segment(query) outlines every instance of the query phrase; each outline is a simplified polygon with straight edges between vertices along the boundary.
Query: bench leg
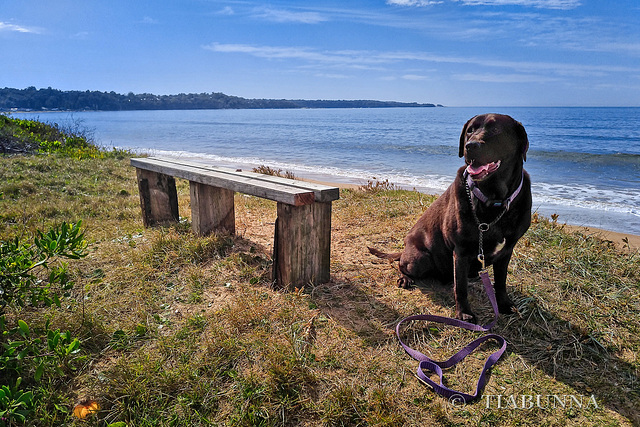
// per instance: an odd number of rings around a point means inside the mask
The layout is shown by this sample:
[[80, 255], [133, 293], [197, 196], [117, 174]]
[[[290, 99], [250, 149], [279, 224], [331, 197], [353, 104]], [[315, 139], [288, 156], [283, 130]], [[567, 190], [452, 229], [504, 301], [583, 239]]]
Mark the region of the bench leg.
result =
[[177, 191], [175, 183], [175, 179], [171, 176], [142, 169], [136, 169], [144, 226], [147, 227], [166, 222], [179, 222]]
[[331, 229], [331, 202], [298, 206], [294, 206], [278, 202], [274, 249], [274, 262], [273, 275], [278, 287], [304, 286], [310, 283], [319, 284], [330, 281], [330, 251]]
[[206, 235], [214, 231], [220, 231], [235, 235], [234, 193], [235, 192], [222, 188], [210, 186], [190, 181], [190, 193], [192, 220], [192, 228], [195, 234]]

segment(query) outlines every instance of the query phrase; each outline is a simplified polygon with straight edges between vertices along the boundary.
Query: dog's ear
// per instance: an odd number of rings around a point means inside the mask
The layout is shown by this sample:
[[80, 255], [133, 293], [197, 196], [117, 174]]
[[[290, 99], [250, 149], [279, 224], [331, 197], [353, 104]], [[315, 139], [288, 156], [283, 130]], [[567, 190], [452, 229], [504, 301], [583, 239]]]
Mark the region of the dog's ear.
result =
[[470, 123], [473, 119], [473, 118], [468, 120], [465, 124], [463, 128], [460, 136], [459, 149], [459, 157], [463, 157], [464, 155], [464, 150], [466, 141], [466, 137], [467, 129]]
[[520, 122], [516, 122], [516, 133], [518, 137], [519, 141], [521, 145], [521, 150], [523, 159], [526, 163], [526, 156], [529, 146], [528, 136], [524, 127]]

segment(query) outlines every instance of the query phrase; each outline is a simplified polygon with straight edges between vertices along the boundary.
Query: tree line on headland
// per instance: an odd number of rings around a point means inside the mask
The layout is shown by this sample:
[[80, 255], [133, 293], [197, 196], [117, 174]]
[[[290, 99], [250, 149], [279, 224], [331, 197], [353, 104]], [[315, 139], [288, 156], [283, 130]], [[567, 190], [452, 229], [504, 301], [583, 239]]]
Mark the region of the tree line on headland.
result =
[[132, 110], [176, 110], [199, 109], [285, 109], [308, 108], [372, 108], [395, 107], [437, 107], [433, 104], [396, 102], [392, 101], [358, 100], [296, 100], [274, 99], [250, 99], [218, 93], [182, 93], [175, 95], [135, 94], [131, 92], [126, 95], [113, 92], [87, 91], [64, 91], [50, 88], [37, 90], [34, 86], [24, 89], [4, 88], [0, 90], [0, 111], [35, 111], [58, 110], [69, 111], [98, 110], [109, 111]]

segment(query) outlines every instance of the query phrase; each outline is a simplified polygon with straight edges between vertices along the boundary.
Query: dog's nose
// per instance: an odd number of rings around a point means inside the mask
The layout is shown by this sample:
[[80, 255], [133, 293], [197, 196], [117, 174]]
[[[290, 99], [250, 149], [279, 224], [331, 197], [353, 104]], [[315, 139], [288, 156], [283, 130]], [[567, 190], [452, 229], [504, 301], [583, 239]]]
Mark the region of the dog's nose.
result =
[[472, 153], [479, 150], [481, 146], [481, 143], [477, 141], [468, 141], [465, 145], [465, 149], [468, 153]]

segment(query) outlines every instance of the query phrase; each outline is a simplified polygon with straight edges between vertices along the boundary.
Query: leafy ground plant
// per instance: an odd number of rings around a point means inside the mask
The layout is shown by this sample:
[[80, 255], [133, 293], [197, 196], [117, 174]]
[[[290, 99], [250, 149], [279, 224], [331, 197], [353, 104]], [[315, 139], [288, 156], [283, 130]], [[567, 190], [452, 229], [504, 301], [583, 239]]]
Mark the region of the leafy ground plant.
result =
[[20, 241], [18, 237], [8, 241], [0, 242], [0, 308], [12, 303], [22, 307], [28, 303], [36, 307], [40, 303], [50, 306], [54, 304], [60, 307], [60, 293], [72, 288], [67, 272], [67, 265], [63, 262], [53, 266], [52, 261], [62, 258], [73, 259], [79, 259], [86, 256], [86, 244], [80, 221], [74, 224], [68, 224], [64, 222], [45, 233], [38, 231], [32, 243]]
[[60, 259], [79, 259], [86, 256], [86, 244], [80, 222], [69, 224], [64, 222], [45, 233], [38, 231], [32, 243], [23, 241], [18, 238], [0, 242], [0, 361], [0, 370], [3, 380], [0, 391], [0, 426], [29, 420], [39, 399], [34, 390], [45, 379], [52, 380], [65, 377], [67, 373], [75, 369], [74, 365], [79, 359], [80, 342], [78, 338], [73, 338], [70, 332], [52, 328], [48, 318], [43, 327], [32, 327], [19, 316], [23, 310], [54, 306], [61, 307], [61, 297], [73, 287], [68, 274], [68, 265]]
[[46, 123], [36, 120], [14, 118], [0, 114], [0, 153], [10, 154], [19, 153], [25, 154], [34, 153], [49, 154], [54, 153], [65, 156], [79, 159], [83, 158], [104, 157], [116, 154], [121, 151], [115, 149], [111, 152], [100, 149], [95, 143], [91, 131], [82, 125], [80, 120], [72, 120], [70, 124], [63, 126], [56, 123]]

